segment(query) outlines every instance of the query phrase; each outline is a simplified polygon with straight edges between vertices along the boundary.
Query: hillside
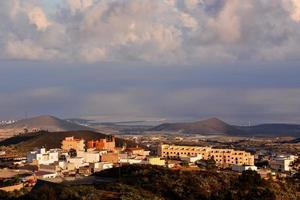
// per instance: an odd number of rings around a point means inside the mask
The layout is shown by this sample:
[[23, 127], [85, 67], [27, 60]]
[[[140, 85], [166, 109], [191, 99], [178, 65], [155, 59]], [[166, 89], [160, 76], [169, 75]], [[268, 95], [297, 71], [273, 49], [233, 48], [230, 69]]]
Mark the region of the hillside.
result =
[[299, 143], [300, 145], [300, 138], [294, 138], [296, 139], [280, 142], [283, 144], [295, 144]]
[[41, 116], [39, 116], [27, 119], [20, 120], [12, 124], [1, 126], [0, 127], [0, 139], [5, 139], [18, 134], [26, 132], [33, 132], [43, 130], [52, 131], [50, 132], [61, 131], [82, 130], [93, 130], [92, 128], [74, 123], [51, 116], [45, 115]]
[[298, 139], [294, 139], [293, 141], [290, 142], [293, 143], [300, 143], [300, 138], [296, 138]]
[[206, 120], [188, 123], [165, 123], [150, 129], [150, 131], [173, 131], [180, 132], [188, 134], [198, 134], [209, 135], [216, 134], [220, 135], [241, 136], [287, 136], [300, 137], [300, 125], [294, 124], [264, 124], [253, 126], [237, 126], [228, 124], [216, 118], [211, 118]]
[[[87, 141], [89, 140], [96, 139], [105, 138], [107, 135], [100, 133], [92, 131], [75, 131], [57, 132], [53, 132], [39, 131], [41, 132], [31, 133], [25, 134], [12, 137], [0, 142], [0, 146], [5, 145], [3, 146], [15, 145], [21, 152], [25, 152], [33, 149], [36, 147], [41, 147], [43, 146], [47, 148], [59, 148], [61, 145], [61, 141], [66, 137], [74, 136], [74, 137], [78, 138], [82, 138]], [[137, 145], [134, 142], [130, 141], [126, 141], [122, 139], [118, 138], [116, 138], [116, 146], [121, 146], [126, 143], [129, 146], [133, 146]]]
[[[196, 171], [173, 170], [157, 166], [145, 165], [130, 165], [117, 168], [108, 169], [94, 174], [99, 177], [114, 178], [117, 180], [114, 186], [120, 184], [120, 188], [124, 188], [126, 186], [135, 189], [132, 193], [130, 197], [125, 199], [152, 199], [175, 200], [211, 200], [216, 199], [221, 200], [225, 200], [229, 199], [234, 200], [239, 200], [254, 199], [258, 200], [291, 199], [299, 199], [299, 183], [297, 177], [280, 182], [271, 180], [267, 181], [261, 178], [261, 177], [256, 171], [245, 171], [239, 175], [233, 173], [223, 172], [195, 170]], [[150, 192], [149, 198], [142, 196]]]
[[202, 134], [206, 135], [217, 134], [229, 134], [229, 135], [233, 134], [234, 135], [241, 134], [244, 132], [234, 126], [228, 124], [216, 118], [211, 118], [206, 120], [188, 123], [168, 123], [162, 124], [151, 129], [149, 130], [154, 131], [176, 131], [184, 133], [193, 134]]
[[300, 135], [300, 125], [294, 124], [286, 124], [278, 123], [276, 124], [263, 124], [254, 126], [244, 127], [240, 127], [238, 128], [242, 130], [247, 133], [245, 134], [252, 135], [273, 136], [290, 136], [299, 137]]

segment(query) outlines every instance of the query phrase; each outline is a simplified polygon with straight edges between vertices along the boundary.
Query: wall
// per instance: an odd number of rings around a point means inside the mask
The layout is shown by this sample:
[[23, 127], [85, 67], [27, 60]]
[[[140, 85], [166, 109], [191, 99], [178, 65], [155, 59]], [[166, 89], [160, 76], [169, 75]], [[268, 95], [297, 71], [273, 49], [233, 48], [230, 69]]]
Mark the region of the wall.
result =
[[23, 188], [24, 186], [22, 182], [21, 184], [10, 186], [5, 187], [1, 187], [0, 190], [6, 191], [7, 192], [11, 192], [15, 190], [19, 190]]
[[101, 156], [101, 162], [105, 162], [118, 163], [119, 159], [119, 157], [117, 153], [107, 153], [109, 154], [105, 154]]

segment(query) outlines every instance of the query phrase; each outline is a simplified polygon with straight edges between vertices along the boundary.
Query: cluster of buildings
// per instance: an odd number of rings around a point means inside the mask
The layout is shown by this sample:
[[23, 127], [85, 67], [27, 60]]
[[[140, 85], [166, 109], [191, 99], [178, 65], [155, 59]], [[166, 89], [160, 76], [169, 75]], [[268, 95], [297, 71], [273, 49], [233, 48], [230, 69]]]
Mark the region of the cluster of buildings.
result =
[[115, 148], [115, 140], [113, 136], [108, 139], [102, 139], [95, 141], [87, 141], [88, 146], [86, 147], [85, 140], [72, 137], [66, 137], [62, 142], [60, 149], [53, 149], [47, 150], [43, 148], [36, 149], [27, 153], [27, 162], [33, 165], [38, 166], [38, 170], [36, 173], [40, 174], [40, 178], [53, 178], [59, 176], [70, 176], [78, 174], [84, 175], [88, 175], [95, 172], [105, 169], [113, 167], [113, 164], [118, 162], [118, 154]]
[[[109, 136], [106, 138], [86, 141], [82, 138], [68, 137], [64, 138], [61, 143], [61, 147], [55, 149], [37, 148], [27, 153], [26, 161], [18, 161], [20, 165], [19, 170], [27, 170], [24, 176], [26, 178], [18, 181], [11, 188], [31, 185], [38, 179], [48, 179], [81, 176], [87, 176], [99, 171], [123, 165], [134, 164], [146, 164], [163, 166], [173, 168], [187, 166], [196, 167], [202, 165], [206, 167], [211, 164], [217, 167], [225, 169], [231, 169], [232, 171], [241, 172], [247, 170], [259, 170], [254, 164], [255, 156], [248, 152], [239, 150], [220, 148], [214, 148], [206, 146], [188, 146], [164, 144], [158, 145], [158, 149], [153, 152], [140, 147], [116, 147], [115, 136]], [[286, 172], [291, 170], [291, 165], [298, 158], [295, 156], [277, 156], [269, 160], [269, 167], [274, 171]], [[19, 178], [20, 172], [16, 172]], [[9, 191], [11, 187], [6, 190]]]
[[254, 166], [254, 156], [247, 152], [243, 151], [238, 151], [231, 149], [216, 149], [209, 147], [185, 146], [179, 146], [163, 144], [159, 146], [158, 153], [154, 156], [148, 151], [143, 148], [137, 147], [132, 148], [122, 147], [116, 147], [115, 142], [115, 138], [112, 136], [107, 136], [109, 137], [96, 140], [92, 140], [85, 142], [83, 139], [71, 137], [66, 137], [61, 144], [61, 148], [46, 150], [45, 148], [41, 148], [28, 152], [27, 157], [27, 163], [38, 167], [36, 173], [39, 178], [53, 178], [58, 177], [73, 176], [77, 174], [84, 175], [89, 175], [95, 172], [121, 165], [132, 164], [147, 164], [171, 167], [175, 167], [182, 162], [188, 163], [190, 165], [196, 164], [198, 162], [196, 161], [213, 159], [216, 163], [216, 165], [221, 167], [237, 165], [238, 166]]
[[[194, 146], [187, 146], [164, 144], [159, 145], [158, 149], [154, 157], [149, 151], [139, 147], [130, 148], [126, 147], [116, 147], [114, 136], [107, 136], [109, 137], [96, 140], [91, 140], [86, 142], [82, 139], [71, 137], [66, 137], [62, 142], [61, 149], [51, 149], [47, 151], [44, 147], [27, 153], [27, 162], [32, 164], [38, 166], [43, 178], [47, 178], [59, 176], [68, 176], [77, 174], [84, 175], [89, 175], [95, 172], [121, 165], [132, 164], [147, 164], [164, 166], [169, 167], [174, 167], [183, 162], [191, 166], [204, 163], [209, 160], [213, 160], [216, 166], [222, 168], [232, 168], [232, 170], [240, 172], [246, 170], [258, 170], [254, 163], [255, 156], [248, 152], [239, 150]], [[278, 156], [270, 161], [270, 166], [272, 170], [284, 172], [291, 170], [290, 165], [296, 160], [296, 156], [282, 157]]]
[[8, 168], [0, 170], [0, 190], [8, 192], [11, 192], [15, 190], [19, 190], [25, 187], [30, 187], [34, 186], [37, 180], [37, 179], [34, 173], [30, 171], [26, 170], [21, 170], [7, 169]]
[[16, 122], [16, 120], [0, 120], [0, 125], [7, 125], [12, 124]]
[[35, 173], [38, 178], [46, 179], [49, 178], [62, 177], [80, 175], [86, 176], [99, 171], [124, 164], [150, 164], [165, 166], [165, 160], [158, 157], [150, 156], [150, 151], [146, 151], [145, 149], [138, 147], [131, 148], [123, 147], [116, 147], [115, 143], [115, 139], [112, 135], [106, 138], [95, 140], [90, 140], [86, 142], [83, 139], [71, 137], [66, 137], [61, 144], [61, 148], [45, 150], [47, 148], [38, 148], [27, 153], [27, 164], [38, 167]]
[[166, 159], [178, 159], [190, 163], [195, 163], [198, 161], [199, 164], [207, 165], [207, 160], [213, 160], [215, 165], [222, 168], [231, 168], [233, 171], [240, 172], [247, 170], [252, 170], [264, 173], [266, 171], [270, 174], [275, 174], [275, 172], [283, 172], [281, 173], [292, 172], [296, 169], [300, 169], [299, 164], [295, 161], [297, 161], [298, 157], [294, 155], [275, 155], [269, 156], [267, 160], [268, 165], [263, 168], [259, 169], [255, 164], [255, 155], [250, 154], [249, 152], [231, 149], [194, 146], [171, 145], [167, 144], [163, 144], [159, 146], [158, 153], [159, 156]]

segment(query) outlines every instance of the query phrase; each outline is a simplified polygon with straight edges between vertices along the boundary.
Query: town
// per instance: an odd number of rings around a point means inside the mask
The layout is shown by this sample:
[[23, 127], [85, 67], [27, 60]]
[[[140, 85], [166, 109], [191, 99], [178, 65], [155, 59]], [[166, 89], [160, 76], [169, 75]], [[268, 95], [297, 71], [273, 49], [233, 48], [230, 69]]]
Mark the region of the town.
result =
[[[213, 170], [226, 173], [241, 173], [247, 170], [256, 171], [263, 179], [275, 179], [279, 177], [287, 177], [292, 176], [299, 170], [300, 164], [298, 155], [284, 154], [286, 155], [262, 153], [262, 151], [252, 152], [230, 148], [216, 148], [212, 146], [198, 146], [170, 144], [160, 142], [155, 146], [156, 150], [143, 145], [132, 147], [127, 147], [126, 144], [120, 147], [116, 146], [115, 136], [109, 135], [104, 138], [100, 138], [96, 140], [88, 140], [86, 141], [82, 138], [75, 138], [74, 136], [66, 137], [61, 141], [61, 146], [53, 149], [47, 149], [41, 146], [27, 152], [26, 157], [17, 157], [11, 158], [12, 162], [2, 162], [0, 173], [0, 189], [9, 192], [26, 188], [32, 188], [38, 180], [41, 180], [55, 183], [72, 182], [79, 185], [83, 180], [85, 184], [93, 184], [98, 181], [106, 181], [104, 180], [98, 180], [93, 174], [100, 171], [112, 168], [129, 165], [155, 165], [165, 167], [174, 170]], [[1, 152], [0, 158], [4, 161], [9, 159], [5, 152]]]

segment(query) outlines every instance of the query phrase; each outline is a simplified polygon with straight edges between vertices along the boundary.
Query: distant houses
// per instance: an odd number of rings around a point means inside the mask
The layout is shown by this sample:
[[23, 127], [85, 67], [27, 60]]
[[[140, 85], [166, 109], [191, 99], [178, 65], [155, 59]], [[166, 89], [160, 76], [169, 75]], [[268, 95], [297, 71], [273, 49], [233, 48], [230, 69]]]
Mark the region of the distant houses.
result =
[[[291, 165], [298, 158], [295, 156], [275, 156], [270, 158], [269, 164], [269, 168], [261, 168], [254, 166], [254, 155], [245, 151], [230, 149], [214, 148], [207, 146], [186, 146], [167, 144], [162, 144], [158, 145], [157, 153], [152, 153], [148, 150], [142, 147], [116, 147], [114, 136], [85, 141], [83, 138], [69, 137], [65, 137], [61, 142], [61, 148], [47, 149], [43, 147], [32, 150], [27, 153], [26, 162], [18, 162], [17, 168], [28, 171], [35, 179], [31, 179], [25, 176], [26, 181], [19, 180], [10, 185], [18, 189], [22, 188], [20, 184], [25, 182], [27, 185], [37, 179], [50, 180], [55, 180], [62, 179], [66, 177], [84, 176], [88, 176], [96, 172], [123, 165], [129, 165], [133, 164], [144, 165], [156, 165], [170, 168], [183, 169], [229, 170], [233, 173], [240, 173], [247, 170], [256, 171], [265, 178], [268, 178], [268, 174], [276, 172], [289, 172], [292, 170]], [[5, 171], [0, 170], [0, 174], [5, 174]], [[8, 191], [12, 188], [4, 189]]]

